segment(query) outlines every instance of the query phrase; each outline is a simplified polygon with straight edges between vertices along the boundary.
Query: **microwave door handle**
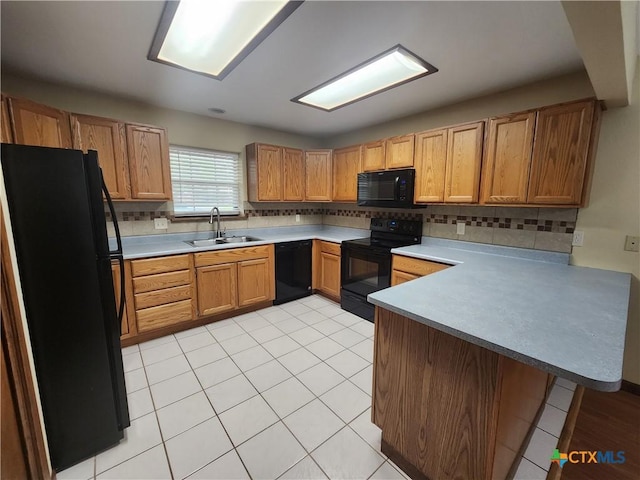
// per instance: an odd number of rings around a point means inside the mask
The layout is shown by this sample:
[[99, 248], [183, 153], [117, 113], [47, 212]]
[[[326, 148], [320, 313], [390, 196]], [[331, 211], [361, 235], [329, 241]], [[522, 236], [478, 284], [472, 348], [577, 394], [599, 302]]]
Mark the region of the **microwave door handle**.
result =
[[399, 196], [399, 187], [400, 179], [399, 175], [397, 175], [395, 176], [394, 185], [394, 200], [398, 200]]

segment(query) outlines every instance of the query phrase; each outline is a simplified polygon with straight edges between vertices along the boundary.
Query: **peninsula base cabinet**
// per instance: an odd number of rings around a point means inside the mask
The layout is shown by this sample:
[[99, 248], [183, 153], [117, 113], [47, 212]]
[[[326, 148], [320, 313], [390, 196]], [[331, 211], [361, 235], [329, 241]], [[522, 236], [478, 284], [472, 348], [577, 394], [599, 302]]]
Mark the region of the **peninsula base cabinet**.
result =
[[372, 420], [382, 431], [382, 451], [413, 478], [495, 480], [512, 479], [514, 462], [522, 455], [522, 448], [545, 402], [548, 377], [547, 373], [434, 329], [424, 324], [377, 307], [375, 321]]
[[451, 266], [435, 262], [406, 257], [399, 255], [393, 255], [392, 260], [391, 285], [392, 286], [398, 285], [445, 269]]
[[270, 301], [275, 298], [274, 252], [274, 245], [259, 246], [199, 253], [194, 255], [196, 271], [198, 298], [198, 309], [199, 317], [227, 312], [241, 308]]

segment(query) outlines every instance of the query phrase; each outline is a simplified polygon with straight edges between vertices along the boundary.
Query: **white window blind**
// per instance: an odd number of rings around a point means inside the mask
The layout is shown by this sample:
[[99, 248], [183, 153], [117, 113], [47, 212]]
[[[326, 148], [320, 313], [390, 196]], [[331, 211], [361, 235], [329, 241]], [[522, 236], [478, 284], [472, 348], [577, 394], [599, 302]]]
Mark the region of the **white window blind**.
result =
[[170, 160], [174, 210], [175, 215], [182, 216], [208, 214], [213, 207], [217, 206], [222, 214], [240, 214], [239, 154], [171, 145], [170, 150]]

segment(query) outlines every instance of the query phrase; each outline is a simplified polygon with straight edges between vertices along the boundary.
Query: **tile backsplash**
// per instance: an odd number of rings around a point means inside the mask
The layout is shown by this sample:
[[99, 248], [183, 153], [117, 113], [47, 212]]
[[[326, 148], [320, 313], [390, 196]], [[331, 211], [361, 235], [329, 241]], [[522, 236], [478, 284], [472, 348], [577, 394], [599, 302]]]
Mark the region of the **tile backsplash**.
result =
[[[330, 204], [286, 203], [252, 204], [247, 202], [244, 206], [246, 216], [241, 219], [222, 218], [222, 227], [227, 230], [250, 228], [322, 224], [368, 229], [371, 217], [391, 217], [404, 219], [419, 220], [423, 222], [423, 235], [448, 239], [570, 253], [573, 234], [579, 209], [535, 208], [437, 205], [414, 209], [383, 209], [370, 207], [358, 207], [353, 204]], [[172, 202], [158, 203], [146, 202], [142, 203], [125, 202], [116, 204], [116, 212], [122, 236], [174, 233], [212, 230], [206, 219], [171, 221], [167, 230], [155, 230], [153, 222], [154, 218], [170, 217], [172, 210]], [[465, 223], [465, 235], [457, 235], [457, 223]], [[113, 227], [109, 224], [109, 234], [113, 235]], [[300, 215], [300, 222], [295, 222], [296, 215]]]

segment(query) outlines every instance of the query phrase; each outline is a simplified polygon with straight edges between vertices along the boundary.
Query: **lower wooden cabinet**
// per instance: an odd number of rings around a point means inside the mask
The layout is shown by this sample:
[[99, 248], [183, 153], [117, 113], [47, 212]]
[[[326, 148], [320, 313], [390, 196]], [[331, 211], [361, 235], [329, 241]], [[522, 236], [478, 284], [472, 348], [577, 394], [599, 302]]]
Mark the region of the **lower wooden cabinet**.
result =
[[142, 333], [163, 327], [194, 319], [196, 315], [196, 301], [194, 268], [192, 255], [187, 254], [130, 261], [132, 276], [133, 305], [135, 314], [135, 328], [138, 333]]
[[237, 296], [237, 265], [234, 263], [224, 263], [224, 264], [201, 267], [197, 268], [196, 272], [198, 292], [201, 292], [198, 298], [198, 312], [200, 316], [205, 315], [217, 314], [236, 309], [238, 305]]
[[275, 278], [274, 245], [265, 245], [260, 246], [199, 253], [195, 254], [195, 260], [198, 295], [198, 315], [203, 316], [222, 313], [275, 299]]
[[329, 242], [315, 240], [313, 247], [314, 252], [313, 256], [314, 260], [313, 270], [314, 274], [314, 289], [339, 302], [340, 295], [341, 269], [341, 264], [340, 245]]
[[397, 285], [443, 270], [451, 266], [449, 265], [397, 255], [393, 255], [392, 263], [391, 286]]

